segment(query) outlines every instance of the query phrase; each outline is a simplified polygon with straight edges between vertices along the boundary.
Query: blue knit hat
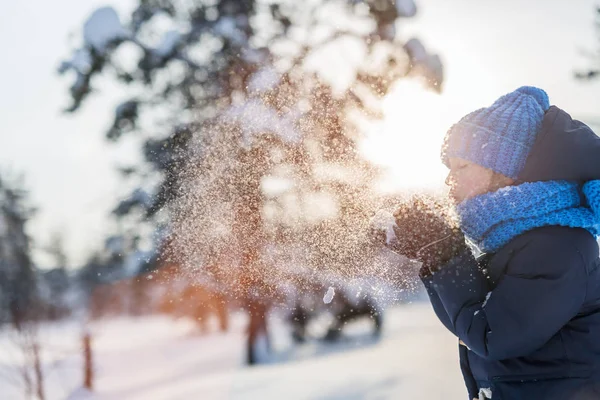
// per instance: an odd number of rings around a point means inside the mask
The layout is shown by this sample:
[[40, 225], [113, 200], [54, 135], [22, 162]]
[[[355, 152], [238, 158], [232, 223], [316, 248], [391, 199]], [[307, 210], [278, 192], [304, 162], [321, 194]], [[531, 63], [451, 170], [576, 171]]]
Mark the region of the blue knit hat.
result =
[[516, 179], [524, 166], [537, 134], [540, 130], [544, 114], [549, 108], [549, 99], [545, 91], [534, 87], [524, 86], [499, 98], [489, 107], [474, 111], [464, 117], [450, 128], [446, 135], [442, 149], [442, 161], [449, 169], [449, 157], [455, 157], [465, 159], [514, 179]]

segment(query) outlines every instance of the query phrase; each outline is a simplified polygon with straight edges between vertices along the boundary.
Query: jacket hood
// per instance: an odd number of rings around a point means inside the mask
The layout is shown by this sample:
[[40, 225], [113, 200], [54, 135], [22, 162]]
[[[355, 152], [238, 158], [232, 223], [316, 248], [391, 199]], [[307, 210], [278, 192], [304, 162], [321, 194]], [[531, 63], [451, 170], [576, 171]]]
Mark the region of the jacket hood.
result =
[[555, 106], [551, 106], [545, 114], [542, 123], [541, 129], [528, 156], [524, 167], [517, 177], [519, 182], [529, 182], [555, 180], [565, 180], [583, 182], [600, 179], [600, 138], [585, 124], [572, 118], [567, 112]]

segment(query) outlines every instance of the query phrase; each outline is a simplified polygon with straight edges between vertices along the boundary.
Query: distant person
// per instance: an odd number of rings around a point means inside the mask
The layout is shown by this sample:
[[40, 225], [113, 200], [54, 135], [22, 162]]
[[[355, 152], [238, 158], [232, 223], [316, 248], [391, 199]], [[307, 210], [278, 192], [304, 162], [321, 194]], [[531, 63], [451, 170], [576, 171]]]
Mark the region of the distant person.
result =
[[543, 90], [532, 87], [522, 87], [496, 100], [490, 107], [477, 110], [465, 116], [447, 132], [441, 158], [450, 171], [447, 180], [459, 229], [451, 224], [433, 202], [421, 197], [404, 203], [395, 214], [396, 251], [423, 262], [420, 274], [438, 318], [459, 340], [460, 362], [470, 399], [517, 400], [583, 400], [600, 399], [600, 263], [597, 239], [600, 233], [600, 139], [584, 124], [571, 118], [565, 111], [549, 104], [548, 96]]

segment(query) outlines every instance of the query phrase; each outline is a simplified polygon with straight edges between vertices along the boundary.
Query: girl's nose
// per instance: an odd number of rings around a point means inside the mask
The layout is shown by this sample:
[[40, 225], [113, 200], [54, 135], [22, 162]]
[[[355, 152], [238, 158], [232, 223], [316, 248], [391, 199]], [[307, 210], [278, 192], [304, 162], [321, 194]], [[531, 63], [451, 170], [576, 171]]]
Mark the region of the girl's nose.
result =
[[445, 180], [445, 184], [448, 186], [451, 186], [452, 180], [451, 174], [449, 173], [446, 178]]

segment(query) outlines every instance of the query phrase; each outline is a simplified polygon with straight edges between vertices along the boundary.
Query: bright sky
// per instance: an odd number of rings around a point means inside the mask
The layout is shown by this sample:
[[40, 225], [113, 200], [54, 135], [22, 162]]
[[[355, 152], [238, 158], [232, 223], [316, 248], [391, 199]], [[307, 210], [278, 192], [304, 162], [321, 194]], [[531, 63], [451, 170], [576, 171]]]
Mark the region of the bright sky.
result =
[[585, 66], [587, 61], [578, 54], [580, 48], [594, 49], [596, 35], [593, 27], [595, 6], [593, 1], [520, 1], [427, 0], [419, 2], [419, 15], [399, 32], [407, 38], [413, 35], [420, 38], [428, 50], [441, 55], [445, 66], [446, 78], [442, 95], [422, 91], [415, 82], [400, 81], [395, 91], [388, 96], [385, 104], [386, 118], [382, 127], [371, 134], [363, 147], [369, 158], [390, 168], [384, 186], [406, 189], [444, 189], [443, 183], [447, 170], [439, 161], [439, 148], [446, 130], [468, 112], [489, 105], [498, 97], [523, 85], [539, 86], [547, 91], [552, 103], [564, 108], [575, 117], [584, 120], [599, 120], [600, 85], [578, 82], [573, 79], [573, 69], [577, 66]]
[[[446, 129], [463, 115], [477, 108], [488, 105], [497, 97], [522, 85], [538, 85], [548, 92], [552, 102], [579, 118], [599, 118], [600, 85], [576, 82], [572, 77], [574, 67], [587, 65], [578, 52], [579, 48], [593, 49], [595, 45], [594, 19], [595, 1], [523, 0], [420, 0], [418, 16], [402, 24], [398, 33], [407, 39], [414, 35], [420, 38], [428, 49], [441, 55], [445, 66], [446, 76], [443, 96], [423, 93], [412, 83], [402, 82], [386, 102], [387, 119], [382, 128], [372, 133], [365, 145], [366, 154], [391, 169], [390, 182], [412, 186], [421, 183], [434, 187], [442, 182], [445, 171], [438, 161], [439, 143]], [[63, 232], [72, 265], [80, 264], [110, 228], [108, 214], [118, 197], [126, 193], [115, 171], [115, 163], [137, 157], [134, 144], [114, 146], [105, 142], [103, 135], [111, 121], [113, 106], [123, 98], [117, 89], [101, 82], [96, 84], [104, 90], [85, 103], [81, 112], [74, 116], [66, 116], [60, 111], [68, 102], [68, 86], [71, 80], [58, 77], [55, 72], [60, 60], [70, 52], [71, 36], [77, 36], [84, 20], [94, 9], [107, 3], [103, 1], [57, 0], [50, 2], [8, 2], [0, 15], [0, 47], [5, 52], [0, 68], [0, 106], [3, 112], [0, 122], [0, 168], [26, 174], [25, 184], [31, 191], [31, 201], [40, 211], [28, 226], [37, 248], [46, 243], [51, 232]], [[118, 11], [127, 11], [134, 0], [110, 2]], [[37, 249], [34, 260], [42, 266], [49, 262]]]

